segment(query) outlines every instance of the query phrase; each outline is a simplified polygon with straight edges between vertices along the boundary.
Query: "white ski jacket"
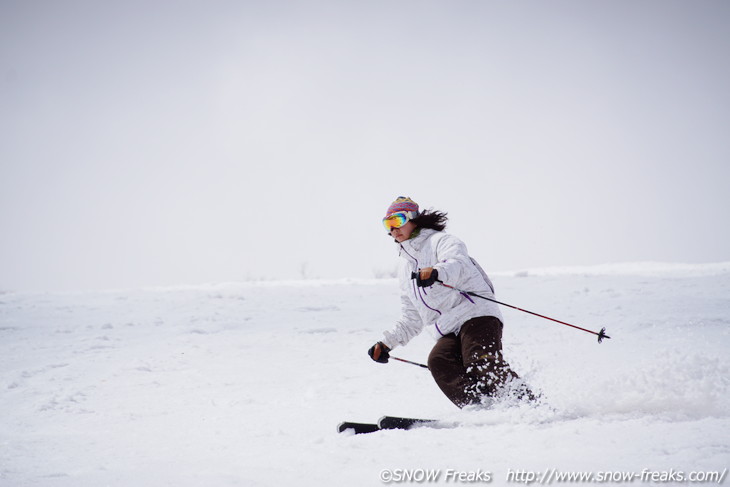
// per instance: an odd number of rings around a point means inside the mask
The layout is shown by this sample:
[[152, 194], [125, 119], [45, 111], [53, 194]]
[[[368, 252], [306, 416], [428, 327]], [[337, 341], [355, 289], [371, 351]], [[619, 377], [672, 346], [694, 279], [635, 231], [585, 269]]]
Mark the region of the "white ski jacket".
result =
[[452, 332], [458, 334], [461, 327], [468, 320], [481, 316], [493, 316], [503, 321], [499, 306], [493, 302], [469, 296], [437, 283], [427, 288], [416, 287], [416, 280], [411, 277], [412, 273], [428, 266], [438, 270], [438, 279], [449, 285], [464, 291], [470, 291], [494, 300], [494, 288], [490, 280], [478, 263], [469, 256], [465, 244], [458, 238], [446, 233], [429, 229], [422, 229], [416, 237], [400, 243], [400, 255], [403, 259], [399, 269], [399, 274], [401, 293], [402, 317], [391, 331], [385, 331], [383, 343], [391, 349], [406, 344], [427, 326], [437, 339]]

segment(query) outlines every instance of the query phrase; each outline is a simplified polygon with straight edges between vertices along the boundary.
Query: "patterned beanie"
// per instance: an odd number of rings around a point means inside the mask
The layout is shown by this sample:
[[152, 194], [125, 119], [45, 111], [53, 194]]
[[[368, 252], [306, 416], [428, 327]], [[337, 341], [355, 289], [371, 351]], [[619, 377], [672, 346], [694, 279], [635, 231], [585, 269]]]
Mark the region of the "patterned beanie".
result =
[[410, 197], [399, 196], [388, 208], [386, 213], [386, 217], [394, 213], [399, 212], [414, 212], [418, 215], [419, 207], [417, 203], [410, 199]]

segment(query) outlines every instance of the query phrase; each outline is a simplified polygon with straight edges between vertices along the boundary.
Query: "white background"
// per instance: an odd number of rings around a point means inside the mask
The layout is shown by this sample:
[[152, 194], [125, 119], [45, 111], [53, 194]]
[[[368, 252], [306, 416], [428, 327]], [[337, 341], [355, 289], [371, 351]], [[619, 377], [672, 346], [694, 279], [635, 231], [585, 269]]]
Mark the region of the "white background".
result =
[[645, 261], [714, 262], [729, 260], [730, 230], [725, 214], [728, 208], [730, 83], [730, 4], [722, 1], [555, 1], [551, 2], [433, 1], [178, 2], [4, 1], [0, 5], [0, 290], [94, 289], [279, 278], [371, 277], [392, 271], [397, 257], [379, 222], [391, 200], [408, 194], [423, 206], [450, 212], [450, 230], [465, 240], [473, 256], [489, 271], [560, 265]]

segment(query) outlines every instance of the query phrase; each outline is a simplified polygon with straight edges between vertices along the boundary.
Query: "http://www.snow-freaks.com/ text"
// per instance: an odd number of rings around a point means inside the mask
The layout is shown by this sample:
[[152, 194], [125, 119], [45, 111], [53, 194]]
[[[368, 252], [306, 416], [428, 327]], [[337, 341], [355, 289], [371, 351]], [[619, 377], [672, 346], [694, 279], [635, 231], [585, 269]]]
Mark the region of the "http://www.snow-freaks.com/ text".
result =
[[[549, 468], [543, 471], [519, 470], [508, 469], [506, 475], [501, 478], [508, 483], [546, 485], [568, 483], [633, 483], [637, 482], [656, 483], [722, 484], [727, 476], [727, 467], [722, 471], [711, 471], [655, 470], [645, 468], [641, 472], [618, 471], [585, 472], [571, 471], [563, 471], [553, 468]], [[492, 472], [488, 470], [427, 469], [419, 468], [406, 469], [394, 468], [380, 470], [380, 481], [386, 484], [399, 484], [410, 483], [414, 484], [433, 483], [460, 484], [493, 483], [498, 477]]]

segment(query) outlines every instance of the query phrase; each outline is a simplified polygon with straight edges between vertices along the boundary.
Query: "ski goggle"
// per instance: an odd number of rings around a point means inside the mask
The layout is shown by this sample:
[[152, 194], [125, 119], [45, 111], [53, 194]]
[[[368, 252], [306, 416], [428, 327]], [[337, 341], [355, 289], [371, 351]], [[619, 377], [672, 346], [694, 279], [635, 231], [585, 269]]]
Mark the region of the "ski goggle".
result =
[[396, 212], [383, 218], [383, 224], [387, 231], [389, 232], [393, 229], [401, 227], [411, 220], [417, 216], [417, 212]]

